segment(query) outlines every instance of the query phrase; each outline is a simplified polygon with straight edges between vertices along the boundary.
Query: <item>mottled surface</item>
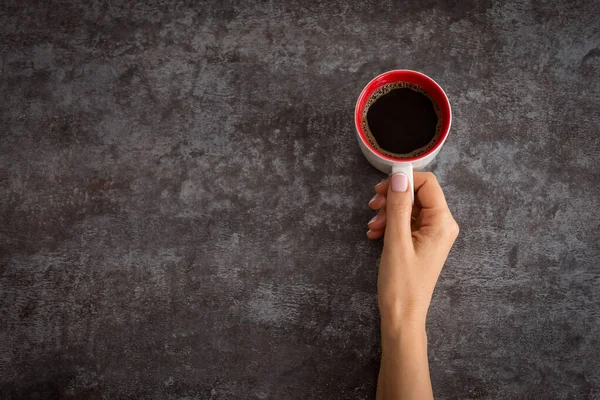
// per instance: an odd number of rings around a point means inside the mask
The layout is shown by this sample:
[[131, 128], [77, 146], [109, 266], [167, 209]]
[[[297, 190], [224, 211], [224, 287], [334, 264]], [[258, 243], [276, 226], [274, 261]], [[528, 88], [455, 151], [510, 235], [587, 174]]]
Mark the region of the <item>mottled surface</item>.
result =
[[430, 360], [435, 393], [439, 399], [600, 399], [600, 2], [514, 1], [411, 2], [406, 5], [376, 5], [358, 1], [306, 2], [293, 6], [285, 2], [179, 2], [162, 0], [114, 2], [28, 1], [4, 0], [0, 6], [0, 399], [373, 399], [379, 351], [375, 282], [380, 243], [365, 239], [372, 185], [383, 177], [363, 159], [354, 136], [351, 112], [360, 90], [375, 74], [398, 67], [425, 71], [446, 89], [455, 114], [450, 138], [433, 166], [462, 231], [439, 282], [429, 317]]

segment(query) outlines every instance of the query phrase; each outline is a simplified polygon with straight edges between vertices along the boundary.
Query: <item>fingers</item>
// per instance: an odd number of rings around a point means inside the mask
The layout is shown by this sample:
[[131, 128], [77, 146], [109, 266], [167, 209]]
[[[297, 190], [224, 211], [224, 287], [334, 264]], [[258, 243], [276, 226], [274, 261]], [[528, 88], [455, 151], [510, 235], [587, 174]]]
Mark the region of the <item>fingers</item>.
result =
[[386, 211], [385, 209], [381, 209], [379, 213], [370, 220], [368, 224], [368, 228], [373, 231], [383, 231], [385, 230], [386, 222]]
[[[430, 172], [413, 172], [415, 193], [422, 189], [420, 196], [416, 196], [415, 201], [425, 201], [425, 204], [420, 203], [423, 207], [432, 208], [439, 206], [443, 207], [447, 207], [444, 195], [435, 175]], [[374, 187], [376, 194], [386, 196], [388, 191], [390, 179], [389, 178], [380, 182]], [[378, 200], [378, 204], [382, 200]]]
[[372, 240], [381, 238], [384, 234], [384, 231], [371, 231], [370, 229], [367, 233], [367, 237]]
[[381, 194], [376, 194], [369, 202], [369, 206], [371, 209], [376, 210], [380, 209], [384, 207], [386, 203], [386, 196], [385, 196]]
[[412, 206], [412, 198], [408, 176], [401, 173], [396, 173], [390, 177], [388, 187], [386, 203], [386, 211], [387, 213], [385, 235], [385, 246], [400, 246], [404, 253], [410, 249], [414, 251], [412, 240], [411, 222]]
[[414, 182], [415, 198], [424, 209], [448, 209], [445, 197], [441, 188], [434, 174], [430, 172], [414, 172]]
[[389, 178], [388, 178], [375, 185], [375, 192], [382, 195], [387, 195], [388, 188], [389, 182]]
[[384, 235], [386, 223], [386, 213], [385, 209], [381, 209], [378, 214], [373, 217], [368, 223], [368, 227], [369, 229], [366, 236], [370, 239], [376, 239], [380, 238]]
[[[401, 240], [404, 247], [412, 244], [412, 236], [409, 232], [418, 230], [422, 227], [421, 216], [425, 214], [425, 228], [432, 232], [447, 231], [455, 238], [458, 232], [458, 226], [452, 217], [447, 205], [445, 197], [435, 175], [429, 172], [414, 172], [415, 202], [414, 206], [410, 207], [401, 200], [406, 198], [392, 190], [390, 178], [383, 180], [375, 186], [376, 194], [369, 203], [370, 208], [374, 210], [380, 210], [379, 214], [368, 223], [369, 230], [367, 234], [367, 238], [374, 239], [382, 238], [385, 234], [387, 240], [397, 244]], [[394, 221], [391, 229], [386, 226], [391, 224], [389, 208], [393, 209]], [[387, 239], [387, 235], [393, 230], [394, 239]], [[410, 210], [408, 222], [406, 217], [407, 209]], [[410, 198], [410, 192], [407, 187], [407, 192]]]

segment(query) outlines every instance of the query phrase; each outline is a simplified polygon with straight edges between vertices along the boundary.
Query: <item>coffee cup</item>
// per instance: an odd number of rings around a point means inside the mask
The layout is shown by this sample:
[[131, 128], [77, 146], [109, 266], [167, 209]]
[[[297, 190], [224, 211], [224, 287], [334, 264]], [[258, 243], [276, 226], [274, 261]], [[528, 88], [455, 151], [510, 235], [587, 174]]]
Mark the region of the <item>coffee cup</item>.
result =
[[[408, 177], [414, 202], [414, 189], [413, 170], [421, 170], [432, 162], [441, 149], [448, 136], [451, 124], [452, 116], [450, 104], [446, 94], [443, 90], [434, 80], [422, 73], [410, 70], [393, 70], [384, 73], [371, 80], [364, 88], [358, 98], [355, 109], [355, 124], [357, 138], [362, 152], [369, 162], [380, 171], [387, 174], [403, 173]], [[368, 107], [374, 102], [373, 98], [383, 92], [389, 91], [395, 87], [407, 87], [424, 93], [433, 103], [438, 120], [436, 133], [430, 143], [418, 150], [405, 155], [401, 154], [393, 154], [380, 147], [368, 130], [367, 117]], [[399, 126], [398, 135], [402, 135], [402, 130]]]

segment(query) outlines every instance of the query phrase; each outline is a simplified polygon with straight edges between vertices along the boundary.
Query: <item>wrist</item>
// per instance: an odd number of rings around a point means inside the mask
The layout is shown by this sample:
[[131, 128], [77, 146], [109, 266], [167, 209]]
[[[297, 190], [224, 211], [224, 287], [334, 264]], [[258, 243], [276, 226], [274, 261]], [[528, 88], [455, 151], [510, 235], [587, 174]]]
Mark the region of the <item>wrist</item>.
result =
[[382, 315], [380, 324], [381, 328], [381, 334], [387, 336], [397, 336], [401, 333], [407, 332], [420, 333], [424, 333], [426, 327], [425, 318], [418, 317], [410, 318], [393, 318], [385, 317]]
[[419, 332], [425, 330], [426, 323], [427, 307], [402, 307], [398, 306], [390, 307], [380, 307], [380, 317], [382, 334], [390, 334], [394, 335], [407, 330]]

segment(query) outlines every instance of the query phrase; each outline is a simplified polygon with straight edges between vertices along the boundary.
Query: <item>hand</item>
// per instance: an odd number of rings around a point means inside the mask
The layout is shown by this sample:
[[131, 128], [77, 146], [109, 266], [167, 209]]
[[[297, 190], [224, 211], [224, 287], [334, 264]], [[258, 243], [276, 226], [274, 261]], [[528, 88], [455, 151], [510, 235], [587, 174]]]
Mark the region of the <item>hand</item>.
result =
[[432, 173], [414, 172], [415, 204], [411, 206], [411, 197], [407, 177], [402, 174], [396, 174], [375, 186], [376, 196], [368, 203], [371, 208], [380, 210], [378, 215], [369, 222], [368, 238], [375, 239], [384, 236], [384, 246], [379, 267], [378, 284], [378, 296], [382, 327], [388, 327], [394, 330], [407, 323], [415, 323], [423, 327], [435, 285], [448, 254], [459, 232], [458, 226], [451, 214], [440, 186]]

